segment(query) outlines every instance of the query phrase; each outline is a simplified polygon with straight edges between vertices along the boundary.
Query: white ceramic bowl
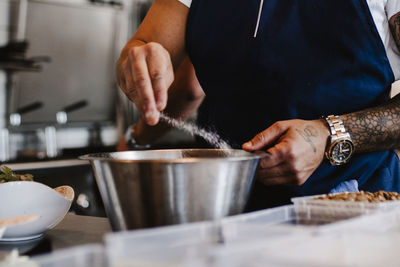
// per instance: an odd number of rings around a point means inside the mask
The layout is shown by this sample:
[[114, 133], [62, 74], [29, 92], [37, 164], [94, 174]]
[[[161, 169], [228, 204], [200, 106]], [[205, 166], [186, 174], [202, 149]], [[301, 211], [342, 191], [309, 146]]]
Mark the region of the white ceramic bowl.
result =
[[74, 195], [73, 189], [67, 185], [59, 188], [53, 189], [43, 184], [35, 182], [22, 181], [20, 182], [8, 182], [0, 185], [0, 219], [5, 218], [24, 215], [30, 215], [37, 216], [37, 219], [29, 222], [6, 228], [0, 241], [13, 241], [26, 240], [40, 237], [45, 231], [54, 227], [62, 220], [70, 208]]

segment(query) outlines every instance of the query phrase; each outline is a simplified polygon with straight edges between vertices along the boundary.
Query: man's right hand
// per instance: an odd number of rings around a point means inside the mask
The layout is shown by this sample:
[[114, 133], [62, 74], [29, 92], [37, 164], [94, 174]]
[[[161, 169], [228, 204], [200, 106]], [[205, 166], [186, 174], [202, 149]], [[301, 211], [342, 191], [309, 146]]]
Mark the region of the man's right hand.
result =
[[127, 51], [125, 58], [121, 58], [118, 64], [118, 81], [121, 88], [131, 101], [133, 101], [146, 123], [150, 125], [154, 125], [158, 123], [159, 119], [160, 111], [164, 110], [167, 104], [167, 92], [174, 79], [174, 71], [170, 56], [167, 50], [159, 43], [151, 42], [146, 44], [130, 47]]

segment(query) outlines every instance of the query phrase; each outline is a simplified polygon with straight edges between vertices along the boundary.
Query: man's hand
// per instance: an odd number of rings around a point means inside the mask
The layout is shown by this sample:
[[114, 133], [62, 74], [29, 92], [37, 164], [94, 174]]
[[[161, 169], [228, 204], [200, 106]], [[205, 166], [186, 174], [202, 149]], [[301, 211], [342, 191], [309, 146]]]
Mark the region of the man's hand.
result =
[[134, 102], [140, 113], [145, 120], [150, 125], [154, 125], [158, 123], [159, 119], [159, 112], [166, 108], [167, 100], [167, 92], [174, 79], [174, 71], [170, 56], [167, 50], [162, 45], [152, 42], [138, 46], [133, 46], [128, 51], [128, 56], [118, 64], [119, 84], [124, 93]]
[[167, 91], [174, 79], [174, 71], [179, 67], [186, 56], [185, 47], [185, 37], [187, 17], [189, 11], [188, 7], [176, 0], [154, 0], [150, 8], [135, 34], [123, 49], [117, 65], [117, 77], [119, 84], [123, 91], [135, 104], [142, 117], [146, 123], [152, 126], [158, 123], [159, 119], [159, 112], [163, 110], [167, 104]]
[[280, 121], [275, 123], [270, 127], [257, 135], [250, 141], [242, 145], [243, 149], [249, 151], [261, 150], [266, 147], [271, 147], [267, 149], [267, 156], [261, 159], [257, 175], [258, 179], [266, 185], [303, 185], [321, 163], [324, 157], [324, 153], [328, 137], [330, 133], [327, 125], [325, 121], [322, 119], [309, 121], [301, 120], [296, 120]]

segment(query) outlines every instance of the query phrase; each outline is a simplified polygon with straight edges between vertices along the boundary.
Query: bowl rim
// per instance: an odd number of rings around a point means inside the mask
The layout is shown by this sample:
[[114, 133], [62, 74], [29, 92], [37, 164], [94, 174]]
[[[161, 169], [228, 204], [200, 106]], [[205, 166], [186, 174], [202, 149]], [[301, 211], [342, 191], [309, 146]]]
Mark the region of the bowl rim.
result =
[[50, 192], [54, 192], [57, 197], [55, 198], [61, 198], [66, 201], [71, 202], [73, 201], [67, 199], [58, 192], [54, 190], [55, 189], [48, 186], [45, 184], [34, 181], [9, 181], [11, 182], [7, 182], [0, 184], [0, 187], [9, 186], [13, 186], [16, 184], [23, 184], [25, 185], [30, 184], [34, 184], [40, 186], [46, 190]]
[[[134, 162], [141, 163], [149, 163], [153, 162], [162, 163], [191, 163], [204, 162], [215, 161], [234, 162], [239, 161], [259, 159], [265, 156], [267, 153], [263, 151], [259, 151], [249, 152], [244, 150], [238, 149], [157, 149], [153, 150], [134, 150], [114, 152], [110, 152], [87, 154], [78, 157], [82, 160], [97, 161], [105, 162], [107, 161], [111, 162], [130, 163]], [[163, 153], [181, 151], [237, 151], [246, 152], [248, 155], [244, 155], [229, 157], [191, 157], [171, 159], [156, 159], [158, 158], [150, 159], [126, 159], [105, 157], [114, 154], [126, 154], [134, 152], [137, 153], [145, 153], [150, 151], [153, 152], [159, 152]]]

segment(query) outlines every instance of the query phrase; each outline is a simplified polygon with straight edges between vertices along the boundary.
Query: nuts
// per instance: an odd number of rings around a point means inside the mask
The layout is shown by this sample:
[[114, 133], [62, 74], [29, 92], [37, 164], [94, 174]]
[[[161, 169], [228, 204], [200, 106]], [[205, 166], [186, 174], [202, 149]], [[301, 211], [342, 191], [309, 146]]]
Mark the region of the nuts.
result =
[[365, 191], [361, 191], [357, 193], [345, 193], [333, 194], [329, 194], [322, 196], [316, 197], [313, 199], [318, 200], [329, 200], [342, 201], [365, 202], [384, 202], [389, 201], [400, 200], [400, 194], [396, 192], [389, 192], [381, 190], [378, 191], [374, 193], [373, 193]]

